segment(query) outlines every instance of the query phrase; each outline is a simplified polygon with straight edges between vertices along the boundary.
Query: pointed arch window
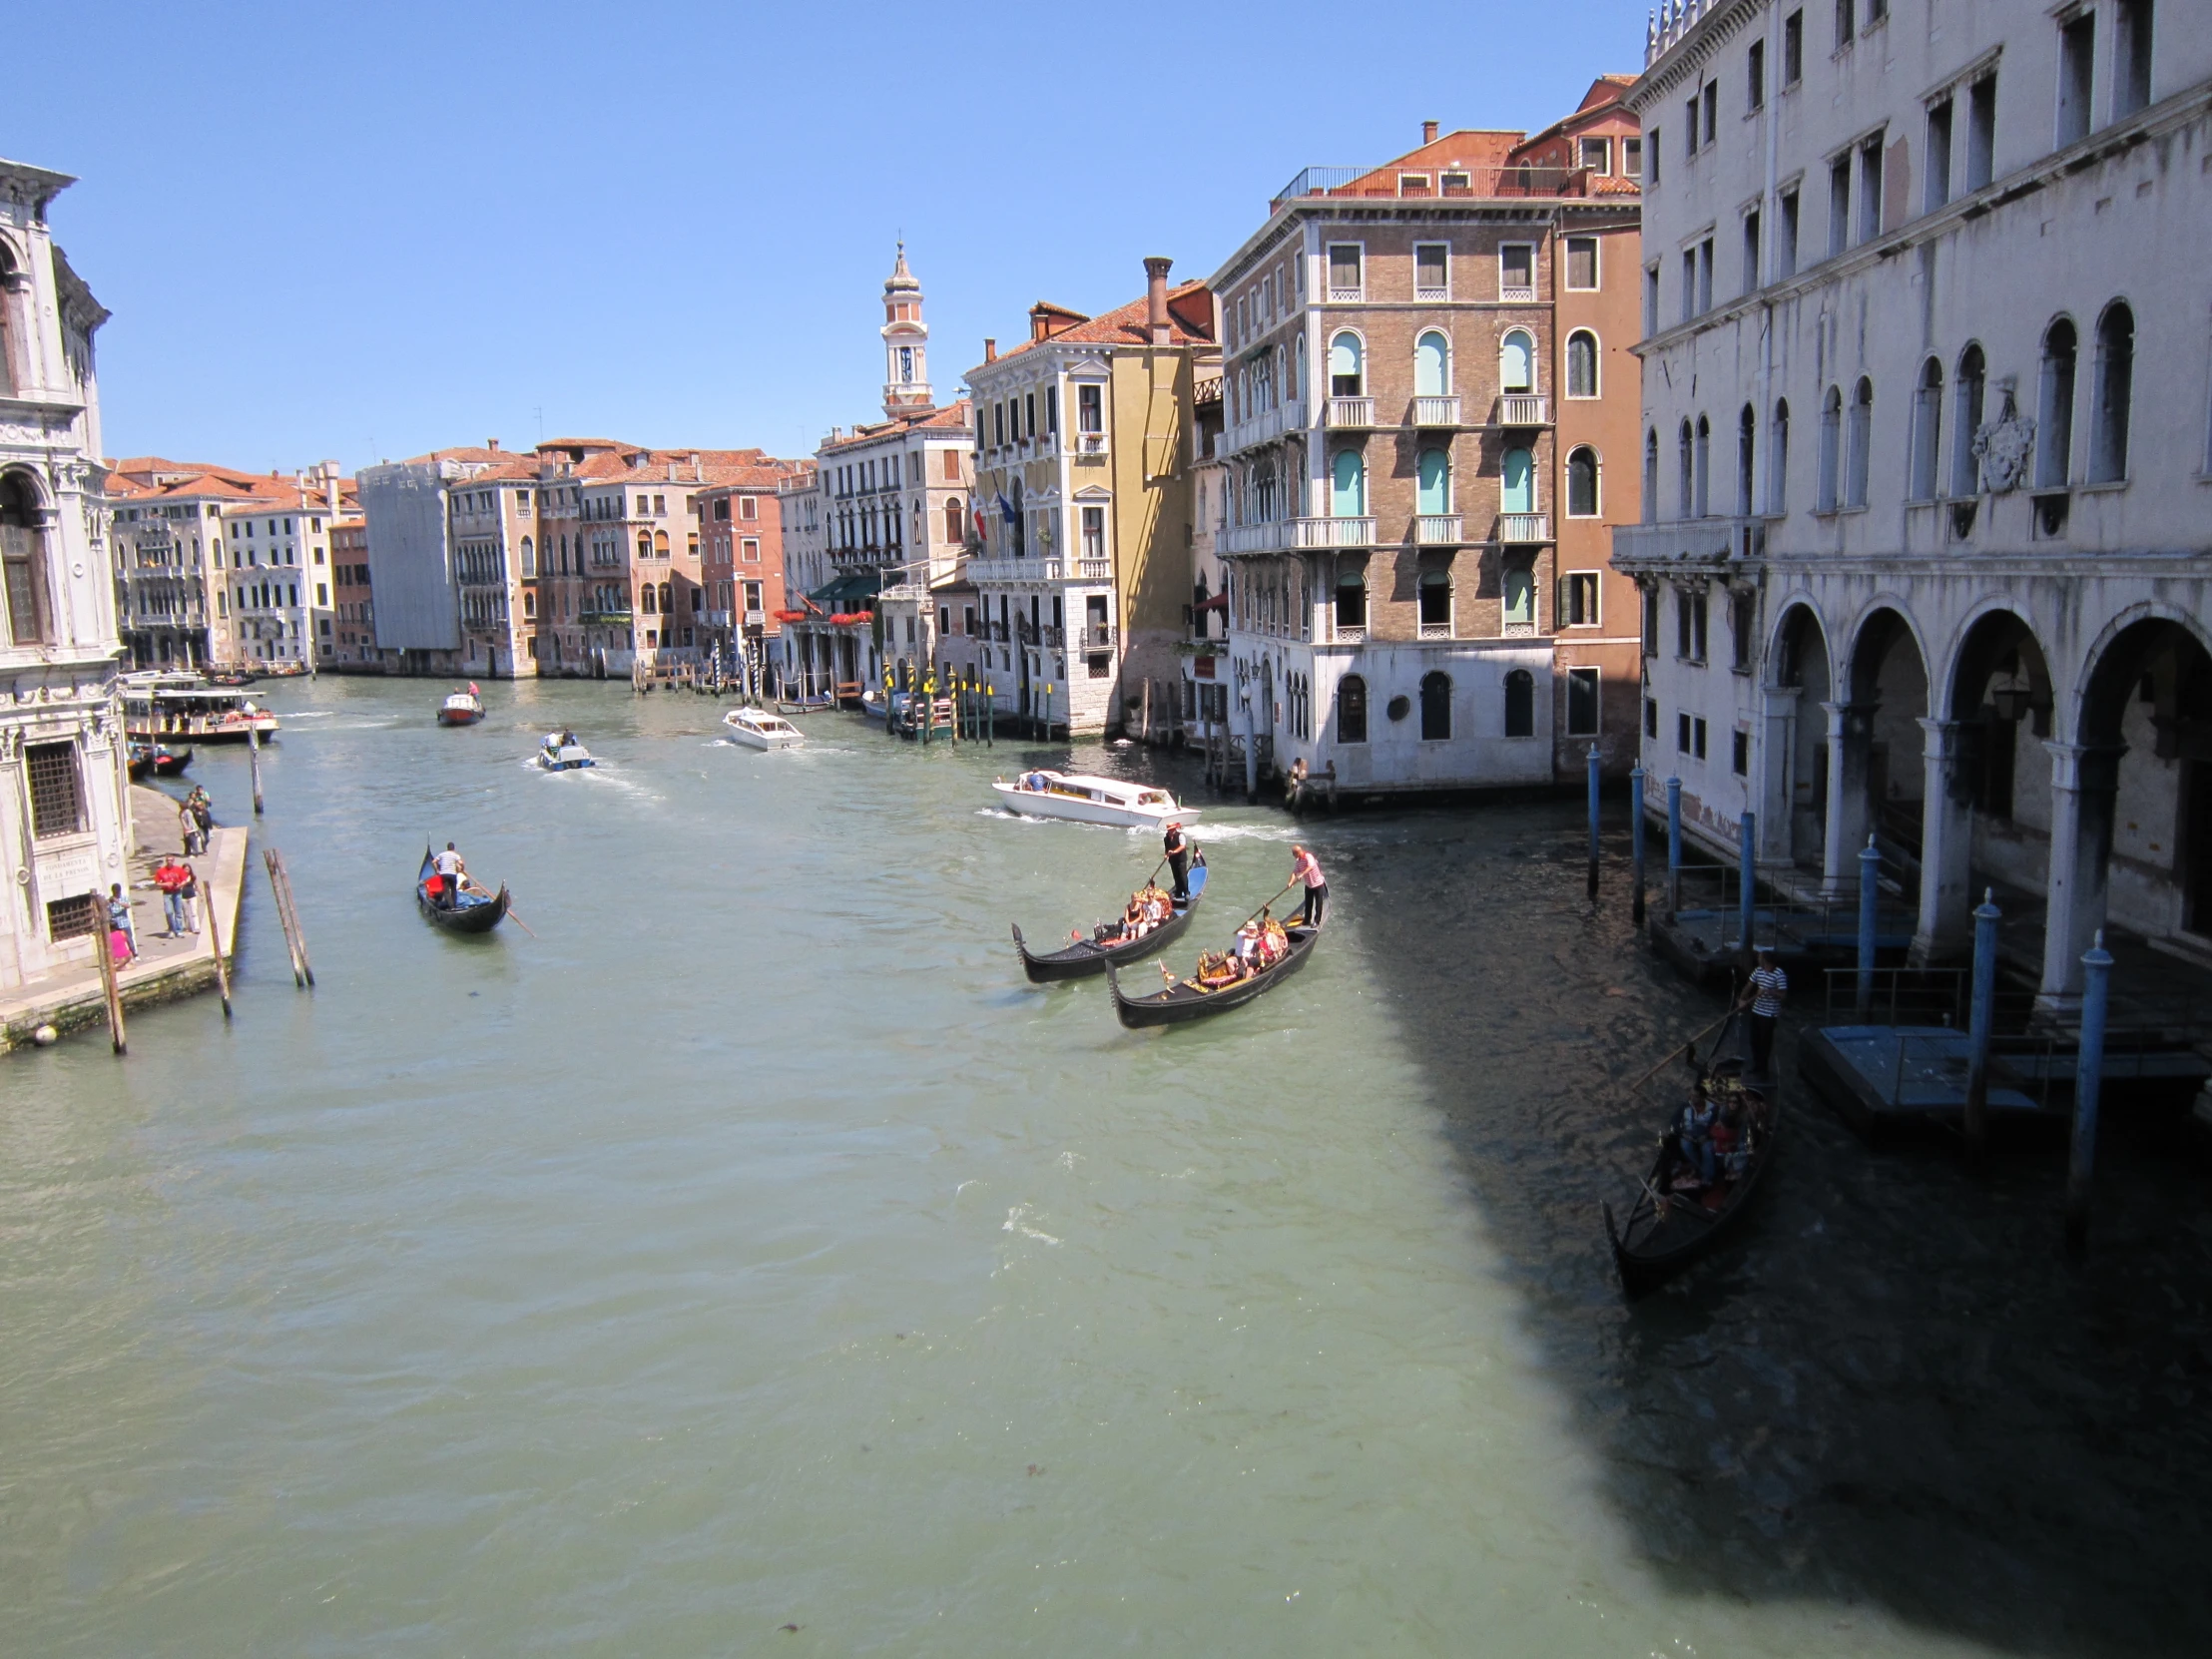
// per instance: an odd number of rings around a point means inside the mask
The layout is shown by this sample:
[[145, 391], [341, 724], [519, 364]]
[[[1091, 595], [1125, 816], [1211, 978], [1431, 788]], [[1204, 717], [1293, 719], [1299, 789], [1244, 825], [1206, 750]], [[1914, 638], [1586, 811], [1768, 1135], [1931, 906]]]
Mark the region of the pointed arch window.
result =
[[1359, 450], [1345, 448], [1337, 453], [1332, 464], [1331, 513], [1337, 517], [1360, 517], [1366, 515], [1366, 469], [1364, 457]]
[[1973, 451], [1974, 437], [1983, 420], [1986, 374], [1984, 354], [1978, 343], [1969, 343], [1960, 355], [1952, 397], [1954, 416], [1952, 424], [1950, 476], [1948, 494], [1955, 499], [1971, 500], [1979, 494], [1979, 462]]
[[1337, 692], [1337, 741], [1342, 744], [1365, 744], [1368, 740], [1368, 718], [1367, 687], [1364, 678], [1357, 674], [1349, 674], [1340, 681]]
[[1567, 373], [1566, 396], [1570, 398], [1594, 398], [1599, 396], [1599, 357], [1598, 342], [1594, 333], [1586, 329], [1577, 329], [1568, 336], [1566, 366]]
[[2134, 328], [2131, 309], [2126, 303], [2115, 300], [2098, 320], [2093, 378], [2088, 483], [2121, 483], [2127, 478]]
[[1647, 428], [1644, 449], [1641, 498], [1641, 521], [1647, 524], [1657, 522], [1659, 483], [1659, 450], [1656, 427]]
[[2062, 487], [2069, 482], [2078, 344], [2076, 330], [2070, 318], [2062, 316], [2051, 322], [2043, 337], [2038, 390], [2038, 429], [2036, 443], [2035, 481], [2038, 487]]
[[1439, 445], [1420, 450], [1417, 465], [1417, 514], [1428, 516], [1448, 514], [1451, 510], [1451, 477], [1448, 451]]
[[1872, 417], [1874, 394], [1871, 378], [1862, 376], [1855, 387], [1848, 430], [1848, 468], [1846, 505], [1857, 508], [1868, 506], [1871, 463]]
[[1330, 345], [1331, 396], [1336, 397], [1357, 397], [1365, 395], [1364, 352], [1362, 341], [1356, 333], [1346, 330], [1336, 335]]
[[1534, 369], [1534, 345], [1532, 336], [1525, 329], [1515, 328], [1506, 332], [1500, 343], [1500, 388], [1505, 393], [1526, 393], [1535, 390]]
[[1679, 423], [1678, 431], [1678, 520], [1687, 520], [1692, 517], [1695, 497], [1694, 482], [1694, 443], [1691, 423], [1685, 418]]
[[1791, 415], [1787, 399], [1777, 399], [1770, 431], [1767, 511], [1770, 516], [1782, 517], [1788, 511], [1788, 477]]
[[1709, 419], [1701, 414], [1696, 422], [1694, 448], [1694, 516], [1702, 519], [1710, 514], [1710, 466], [1711, 432]]
[[1449, 393], [1449, 351], [1447, 338], [1441, 331], [1432, 329], [1421, 333], [1416, 341], [1414, 357], [1415, 396], [1443, 396]]
[[1916, 390], [1913, 417], [1913, 448], [1909, 500], [1932, 501], [1939, 494], [1940, 420], [1943, 395], [1943, 372], [1938, 358], [1931, 357], [1924, 363]]
[[1735, 511], [1738, 516], [1749, 517], [1755, 509], [1756, 412], [1748, 402], [1740, 411], [1736, 499]]

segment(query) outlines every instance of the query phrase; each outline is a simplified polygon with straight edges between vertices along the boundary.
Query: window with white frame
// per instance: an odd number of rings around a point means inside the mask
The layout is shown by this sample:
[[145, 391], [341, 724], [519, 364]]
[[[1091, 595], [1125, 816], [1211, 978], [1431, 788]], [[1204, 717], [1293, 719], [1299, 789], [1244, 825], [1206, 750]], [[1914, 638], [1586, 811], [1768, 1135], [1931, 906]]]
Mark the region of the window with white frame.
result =
[[1425, 300], [1440, 300], [1450, 298], [1448, 245], [1441, 243], [1415, 243], [1414, 248], [1414, 276], [1415, 298]]
[[1566, 263], [1565, 285], [1569, 290], [1594, 291], [1599, 287], [1598, 238], [1593, 237], [1568, 237], [1566, 241]]
[[1500, 246], [1499, 271], [1500, 298], [1504, 300], [1533, 300], [1535, 296], [1535, 245], [1523, 243], [1510, 243]]
[[1583, 137], [1578, 144], [1578, 165], [1597, 175], [1608, 176], [1612, 173], [1612, 144], [1608, 137]]
[[1359, 243], [1331, 244], [1328, 251], [1330, 299], [1337, 301], [1356, 301], [1364, 298], [1364, 248]]

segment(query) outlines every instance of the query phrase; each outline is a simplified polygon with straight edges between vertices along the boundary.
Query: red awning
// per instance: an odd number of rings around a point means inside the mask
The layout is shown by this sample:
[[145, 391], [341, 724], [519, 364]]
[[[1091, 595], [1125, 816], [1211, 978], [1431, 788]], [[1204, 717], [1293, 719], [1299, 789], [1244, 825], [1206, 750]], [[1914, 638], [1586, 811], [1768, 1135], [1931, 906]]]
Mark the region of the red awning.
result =
[[1224, 592], [1197, 604], [1194, 608], [1197, 612], [1207, 612], [1211, 611], [1226, 612], [1229, 596]]

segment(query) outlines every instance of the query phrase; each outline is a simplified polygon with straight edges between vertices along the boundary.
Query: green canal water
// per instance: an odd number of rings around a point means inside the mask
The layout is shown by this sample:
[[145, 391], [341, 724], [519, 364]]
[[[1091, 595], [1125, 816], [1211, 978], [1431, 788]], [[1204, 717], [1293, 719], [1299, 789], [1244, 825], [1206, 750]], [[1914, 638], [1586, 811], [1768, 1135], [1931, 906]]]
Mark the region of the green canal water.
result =
[[[1818, 1655], [2204, 1651], [2209, 1272], [2200, 1178], [2152, 1137], [2112, 1153], [2100, 1256], [2077, 1270], [2055, 1252], [2058, 1170], [2028, 1156], [1975, 1183], [1938, 1155], [1871, 1156], [1800, 1101], [1769, 1206], [1745, 1247], [1633, 1311], [1609, 1283], [1596, 1205], [1629, 1185], [1652, 1125], [1617, 1089], [1713, 1011], [1640, 952], [1618, 888], [1586, 904], [1572, 803], [1354, 815], [1305, 827], [1333, 878], [1333, 926], [1308, 971], [1245, 1011], [1183, 1031], [1123, 1032], [1100, 984], [1027, 986], [1007, 926], [1046, 938], [1113, 908], [1157, 856], [1148, 837], [996, 815], [990, 776], [1067, 751], [911, 749], [844, 715], [810, 717], [807, 752], [768, 756], [719, 743], [715, 704], [596, 685], [493, 686], [483, 727], [435, 731], [430, 682], [282, 686], [261, 837], [287, 856], [319, 985], [294, 991], [265, 884], [250, 893], [236, 1022], [205, 999], [135, 1016], [127, 1062], [85, 1038], [0, 1065], [0, 1647], [11, 1655], [1002, 1654]], [[1084, 748], [1076, 762], [1168, 779], [1197, 803], [1213, 880], [1192, 950], [1283, 884], [1296, 828], [1274, 811], [1215, 802], [1179, 763], [1128, 748]], [[451, 837], [532, 928], [453, 940], [415, 915], [410, 883], [424, 843]], [[605, 766], [559, 777], [527, 765], [537, 732], [572, 724]], [[203, 750], [194, 767], [228, 822], [246, 813], [245, 756]]]

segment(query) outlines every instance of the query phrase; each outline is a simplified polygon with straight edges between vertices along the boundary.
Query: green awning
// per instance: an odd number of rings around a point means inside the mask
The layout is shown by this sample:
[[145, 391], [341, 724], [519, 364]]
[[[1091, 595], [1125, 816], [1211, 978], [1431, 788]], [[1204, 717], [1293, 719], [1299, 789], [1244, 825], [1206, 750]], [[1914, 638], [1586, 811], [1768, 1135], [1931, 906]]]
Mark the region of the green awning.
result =
[[849, 572], [837, 577], [809, 596], [813, 601], [833, 611], [847, 611], [853, 601], [873, 597], [880, 589], [880, 574], [875, 568]]

